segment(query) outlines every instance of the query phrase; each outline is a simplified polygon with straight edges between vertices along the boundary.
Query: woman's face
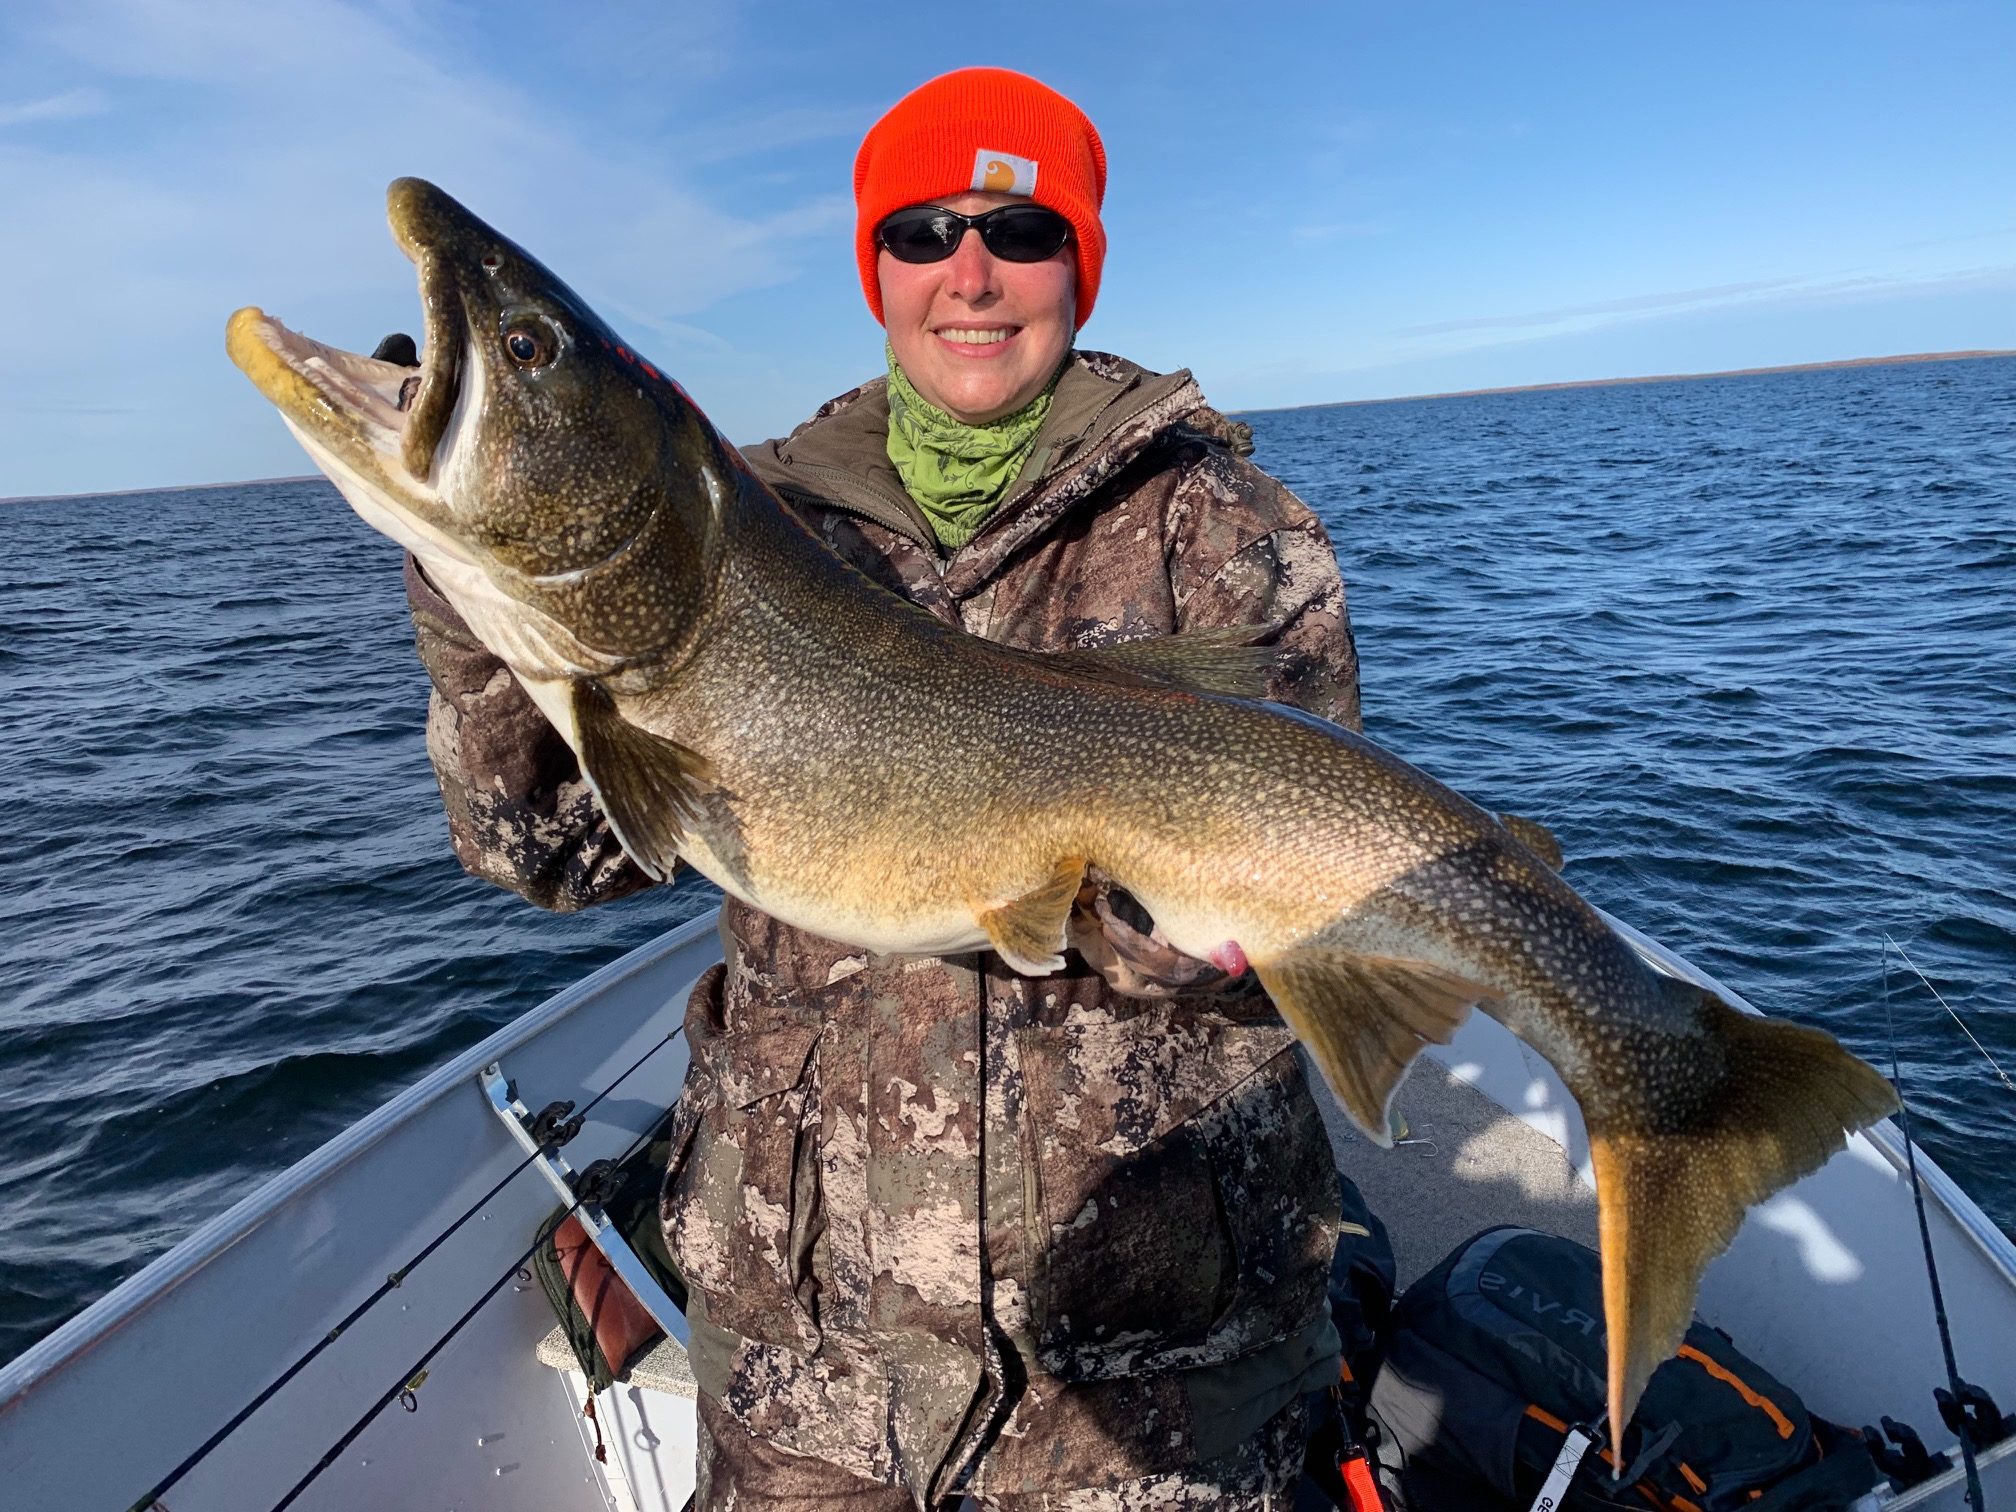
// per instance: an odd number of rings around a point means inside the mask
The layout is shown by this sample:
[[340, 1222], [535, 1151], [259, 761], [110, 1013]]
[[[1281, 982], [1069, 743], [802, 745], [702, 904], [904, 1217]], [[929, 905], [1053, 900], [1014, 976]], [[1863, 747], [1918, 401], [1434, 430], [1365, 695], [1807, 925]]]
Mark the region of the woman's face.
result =
[[[1037, 396], [1060, 366], [1074, 336], [1076, 268], [1072, 244], [1037, 264], [1005, 261], [987, 251], [977, 232], [968, 230], [951, 257], [937, 263], [909, 264], [879, 250], [878, 269], [886, 332], [897, 362], [925, 400], [966, 424], [985, 424], [1017, 411]], [[1016, 197], [990, 192], [970, 192], [928, 202], [970, 215], [1018, 201]]]

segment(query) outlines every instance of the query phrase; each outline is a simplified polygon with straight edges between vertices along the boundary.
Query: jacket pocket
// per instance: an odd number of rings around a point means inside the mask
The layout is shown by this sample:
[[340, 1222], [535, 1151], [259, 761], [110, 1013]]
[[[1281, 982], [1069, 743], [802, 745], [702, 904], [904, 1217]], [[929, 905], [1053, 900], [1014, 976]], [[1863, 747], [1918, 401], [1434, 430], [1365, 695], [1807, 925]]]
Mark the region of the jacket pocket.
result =
[[810, 1353], [820, 1340], [810, 1257], [819, 1219], [815, 1048], [820, 1030], [815, 1023], [757, 1032], [725, 1032], [695, 1040], [681, 1102], [691, 1110], [676, 1118], [662, 1204], [669, 1253], [689, 1288], [702, 1294], [708, 1317], [715, 1325], [752, 1340]]
[[1026, 1169], [1031, 1173], [1031, 1319], [1043, 1367], [1066, 1379], [1084, 1380], [1209, 1364], [1255, 1349], [1304, 1326], [1321, 1303], [1338, 1218], [1335, 1161], [1288, 1031], [1281, 1025], [1152, 1012], [1121, 1023], [1028, 1030], [1021, 1038]]

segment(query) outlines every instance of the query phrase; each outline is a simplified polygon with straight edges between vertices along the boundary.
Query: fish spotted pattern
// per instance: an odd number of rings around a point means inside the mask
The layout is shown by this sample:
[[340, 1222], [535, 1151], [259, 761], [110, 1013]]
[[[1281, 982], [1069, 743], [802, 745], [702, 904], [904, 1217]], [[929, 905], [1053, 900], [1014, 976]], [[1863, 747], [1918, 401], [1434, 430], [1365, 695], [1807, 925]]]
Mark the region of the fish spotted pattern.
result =
[[[1446, 1040], [1477, 1001], [1548, 1056], [1578, 1099], [1590, 1131], [1601, 1212], [1612, 1419], [1621, 1422], [1686, 1322], [1702, 1266], [1731, 1239], [1747, 1205], [1810, 1170], [1895, 1102], [1887, 1084], [1820, 1032], [1745, 1017], [1697, 989], [1657, 976], [1505, 825], [1343, 727], [1186, 678], [1184, 649], [1162, 662], [1075, 651], [1041, 657], [978, 637], [863, 582], [788, 513], [677, 391], [597, 358], [607, 329], [549, 273], [430, 186], [404, 180], [391, 191], [393, 230], [421, 266], [429, 358], [411, 423], [389, 423], [369, 398], [405, 373], [309, 343], [249, 310], [233, 318], [231, 347], [362, 514], [413, 549], [447, 597], [573, 748], [625, 851], [656, 877], [683, 858], [768, 915], [872, 953], [944, 954], [990, 946], [1025, 975], [1062, 966], [1076, 884], [1096, 867], [1141, 900], [1173, 946], [1202, 958], [1235, 941], [1356, 1122], [1378, 1139], [1396, 1082], [1424, 1043]], [[750, 1243], [773, 1256], [819, 1241], [791, 1193], [767, 1192]], [[896, 1209], [929, 1229], [950, 1211], [930, 1179], [896, 1188]], [[919, 1350], [919, 1403], [951, 1391], [959, 1350]], [[898, 1380], [895, 1439], [926, 1443], [946, 1424], [915, 1417]], [[895, 1311], [932, 1291], [915, 1276], [879, 1298]], [[866, 1088], [869, 1133], [891, 1117], [872, 1074]], [[535, 319], [553, 342], [513, 344]]]

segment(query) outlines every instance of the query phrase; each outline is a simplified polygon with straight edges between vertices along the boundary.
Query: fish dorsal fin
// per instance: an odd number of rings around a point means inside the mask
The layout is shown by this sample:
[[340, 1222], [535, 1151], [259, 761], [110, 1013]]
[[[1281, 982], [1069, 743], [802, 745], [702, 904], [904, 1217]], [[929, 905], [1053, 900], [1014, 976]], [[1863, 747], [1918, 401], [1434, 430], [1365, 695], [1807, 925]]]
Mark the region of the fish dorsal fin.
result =
[[1682, 1127], [1653, 1130], [1626, 1109], [1593, 1116], [1583, 1101], [1597, 1190], [1604, 1301], [1609, 1346], [1607, 1403], [1611, 1422], [1628, 1422], [1648, 1378], [1681, 1345], [1704, 1269], [1734, 1238], [1749, 1208], [1819, 1167], [1845, 1145], [1847, 1133], [1878, 1121], [1898, 1107], [1890, 1083], [1821, 1030], [1743, 1013], [1693, 984], [1662, 977], [1660, 987], [1671, 1005], [1701, 1025], [1701, 1050], [1690, 1060], [1663, 1062], [1673, 1073], [1720, 1083], [1690, 1102], [1697, 1111]]
[[1363, 955], [1320, 945], [1295, 948], [1255, 968], [1261, 982], [1287, 1022], [1308, 1049], [1343, 1108], [1362, 1131], [1381, 1146], [1391, 1146], [1387, 1111], [1393, 1094], [1416, 1055], [1427, 1043], [1447, 1044], [1473, 1005], [1489, 993], [1477, 984], [1426, 962]]
[[1564, 865], [1564, 855], [1558, 840], [1548, 828], [1536, 821], [1509, 813], [1498, 815], [1500, 823], [1514, 839], [1531, 851], [1552, 870], [1558, 873]]
[[1119, 675], [1206, 692], [1253, 699], [1268, 698], [1268, 675], [1278, 657], [1275, 647], [1251, 643], [1270, 632], [1269, 626], [1254, 625], [1203, 628], [1115, 645], [1048, 654], [1047, 660], [1068, 664], [1096, 675]]
[[994, 950], [1015, 970], [1026, 975], [1045, 975], [1062, 968], [1069, 914], [1084, 877], [1086, 860], [1074, 857], [1058, 861], [1050, 876], [1031, 891], [1007, 903], [989, 908], [976, 908], [975, 913]]
[[700, 754], [624, 720], [606, 689], [592, 680], [574, 681], [570, 698], [583, 772], [625, 852], [648, 873], [660, 881], [669, 879], [678, 859], [678, 849], [695, 817], [712, 773], [710, 765]]

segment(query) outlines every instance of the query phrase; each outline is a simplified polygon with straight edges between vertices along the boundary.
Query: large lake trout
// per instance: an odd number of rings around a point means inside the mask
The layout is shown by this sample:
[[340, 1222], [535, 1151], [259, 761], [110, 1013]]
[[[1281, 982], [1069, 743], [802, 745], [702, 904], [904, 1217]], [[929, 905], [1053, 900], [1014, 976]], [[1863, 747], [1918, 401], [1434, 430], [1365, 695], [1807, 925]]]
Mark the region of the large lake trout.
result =
[[411, 368], [308, 341], [250, 308], [231, 317], [228, 350], [365, 520], [407, 547], [568, 741], [627, 852], [661, 878], [683, 859], [729, 892], [788, 923], [871, 951], [940, 954], [990, 948], [1027, 974], [1057, 970], [1085, 869], [1095, 866], [1140, 899], [1175, 947], [1259, 978], [1359, 1128], [1384, 1143], [1392, 1092], [1423, 1045], [1448, 1041], [1473, 1003], [1500, 1019], [1551, 1061], [1578, 1102], [1589, 1130], [1600, 1212], [1612, 1424], [1624, 1424], [1650, 1371], [1679, 1344], [1703, 1267], [1732, 1240], [1747, 1207], [1822, 1164], [1851, 1132], [1895, 1107], [1889, 1084], [1821, 1031], [1746, 1016], [1697, 988], [1654, 973], [1507, 825], [1363, 738], [1295, 711], [1225, 691], [1242, 659], [1222, 636], [1052, 657], [1005, 648], [943, 624], [843, 566], [770, 494], [676, 384], [659, 374], [541, 265], [430, 184], [405, 178], [388, 193], [393, 235], [416, 264], [425, 314], [424, 360]]

